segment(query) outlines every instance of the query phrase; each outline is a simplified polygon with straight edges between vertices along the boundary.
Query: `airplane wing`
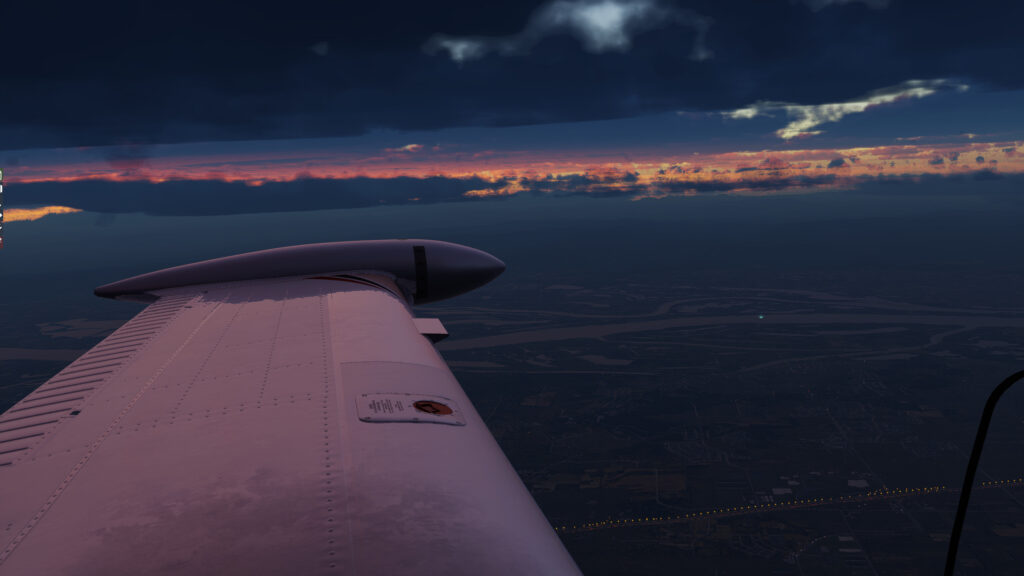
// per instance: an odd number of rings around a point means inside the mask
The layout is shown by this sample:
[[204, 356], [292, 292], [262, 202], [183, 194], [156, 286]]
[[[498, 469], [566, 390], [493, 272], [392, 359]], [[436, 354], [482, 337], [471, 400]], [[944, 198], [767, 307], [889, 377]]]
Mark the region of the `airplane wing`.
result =
[[578, 574], [577, 568], [431, 342], [445, 334], [438, 320], [413, 318], [410, 304], [445, 298], [486, 283], [505, 268], [496, 258], [463, 246], [423, 239], [309, 245], [240, 255], [150, 273], [96, 289], [101, 296], [152, 301], [140, 314], [0, 416], [0, 574], [350, 574], [423, 575]]

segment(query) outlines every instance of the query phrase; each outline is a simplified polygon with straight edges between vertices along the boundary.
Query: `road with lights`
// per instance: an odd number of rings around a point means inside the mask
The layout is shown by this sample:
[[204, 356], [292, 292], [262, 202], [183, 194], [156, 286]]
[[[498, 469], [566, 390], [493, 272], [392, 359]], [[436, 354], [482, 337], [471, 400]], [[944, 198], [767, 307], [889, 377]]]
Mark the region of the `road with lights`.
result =
[[[683, 514], [624, 518], [575, 524], [562, 524], [554, 527], [557, 533], [575, 533], [626, 527], [662, 525], [697, 520], [756, 514], [772, 511], [814, 507], [832, 504], [842, 504], [873, 501], [939, 494], [958, 494], [961, 489], [951, 489], [946, 486], [928, 486], [926, 487], [886, 489], [875, 490], [859, 494], [833, 497], [798, 499], [730, 507], [717, 508]], [[1024, 487], [1024, 476], [1012, 479], [984, 482], [975, 486], [974, 490]]]

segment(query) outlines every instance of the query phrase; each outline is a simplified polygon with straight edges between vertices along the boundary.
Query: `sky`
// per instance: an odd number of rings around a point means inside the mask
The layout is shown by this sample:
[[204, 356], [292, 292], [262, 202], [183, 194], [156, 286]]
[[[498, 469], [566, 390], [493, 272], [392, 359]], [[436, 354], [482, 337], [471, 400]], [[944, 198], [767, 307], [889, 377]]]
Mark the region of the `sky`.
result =
[[[639, 0], [549, 0], [534, 2], [372, 4], [310, 2], [252, 3], [248, 7], [120, 4], [65, 6], [56, 20], [49, 7], [25, 2], [5, 9], [4, 41], [20, 49], [4, 53], [0, 86], [0, 159], [8, 187], [8, 208], [8, 221], [76, 210], [204, 214], [264, 211], [259, 198], [275, 198], [274, 209], [301, 210], [382, 204], [469, 201], [527, 193], [546, 195], [625, 195], [639, 199], [706, 194], [777, 194], [937, 177], [1001, 178], [1021, 173], [1024, 160], [1024, 75], [1014, 63], [1024, 58], [1016, 27], [1024, 8], [1008, 2], [910, 2], [898, 0], [774, 0], [759, 2]], [[162, 199], [185, 194], [205, 198], [173, 209]]]

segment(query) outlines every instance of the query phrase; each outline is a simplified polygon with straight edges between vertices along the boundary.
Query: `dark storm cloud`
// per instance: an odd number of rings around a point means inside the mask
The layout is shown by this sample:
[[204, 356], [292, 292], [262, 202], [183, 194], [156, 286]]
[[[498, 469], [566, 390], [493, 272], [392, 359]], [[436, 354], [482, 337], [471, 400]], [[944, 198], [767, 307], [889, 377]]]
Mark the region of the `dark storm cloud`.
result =
[[786, 176], [771, 172], [752, 180], [704, 180], [700, 181], [668, 180], [642, 181], [636, 172], [618, 171], [598, 174], [550, 175], [532, 178], [486, 180], [474, 177], [303, 179], [287, 182], [269, 182], [255, 187], [243, 183], [206, 180], [184, 180], [156, 183], [145, 181], [119, 182], [100, 181], [56, 182], [20, 184], [8, 194], [10, 207], [67, 206], [87, 211], [108, 214], [137, 213], [165, 216], [201, 216], [360, 208], [390, 205], [411, 205], [450, 202], [474, 202], [510, 198], [509, 189], [538, 196], [568, 196], [607, 197], [694, 193], [708, 194], [755, 190], [767, 191], [824, 186], [837, 183], [834, 174]]
[[535, 194], [551, 194], [560, 196], [569, 195], [589, 195], [598, 197], [609, 196], [626, 196], [640, 194], [650, 190], [650, 185], [638, 183], [638, 175], [633, 172], [620, 172], [616, 173], [595, 175], [589, 174], [549, 175], [542, 178], [522, 178], [519, 182], [523, 189]]
[[678, 181], [667, 180], [650, 183], [640, 183], [634, 173], [627, 173], [620, 176], [597, 176], [583, 175], [553, 176], [537, 179], [522, 178], [519, 183], [523, 189], [536, 195], [605, 197], [622, 196], [635, 196], [645, 194], [678, 194], [689, 193], [708, 194], [750, 190], [763, 191], [776, 191], [795, 188], [806, 188], [829, 185], [837, 182], [834, 174], [766, 177], [753, 180], [732, 181], [726, 180]]
[[139, 212], [154, 215], [219, 215], [368, 207], [372, 206], [463, 201], [480, 201], [477, 197], [464, 196], [469, 190], [495, 189], [506, 182], [490, 182], [477, 178], [460, 179], [439, 177], [423, 178], [399, 178], [386, 179], [355, 178], [342, 180], [304, 179], [288, 182], [271, 182], [255, 187], [243, 183], [205, 180], [173, 181], [160, 183], [91, 181], [43, 183], [18, 185], [16, 193], [7, 194], [11, 206], [63, 205], [100, 213], [128, 213]]
[[[411, 130], [473, 125], [504, 125], [604, 119], [681, 110], [734, 110], [754, 102], [784, 102], [799, 106], [842, 102], [917, 78], [958, 78], [975, 87], [1024, 88], [1024, 73], [1011, 63], [1024, 60], [1017, 23], [1024, 20], [1024, 4], [984, 0], [963, 11], [963, 1], [943, 0], [928, 3], [860, 1], [756, 2], [733, 0], [607, 0], [606, 5], [658, 7], [620, 20], [622, 35], [588, 35], [587, 19], [563, 16], [558, 25], [530, 24], [552, 7], [584, 5], [583, 0], [470, 2], [348, 3], [297, 0], [284, 4], [256, 1], [245, 4], [182, 2], [166, 4], [133, 2], [63, 4], [58, 12], [45, 3], [17, 2], [4, 5], [4, 50], [0, 80], [0, 149], [107, 144], [354, 135], [376, 128]], [[506, 54], [493, 51], [476, 59], [453, 62], [447, 49], [428, 54], [422, 48], [433, 38], [521, 38], [530, 29], [528, 49]], [[643, 16], [656, 13], [675, 15], [662, 25]], [[701, 46], [715, 57], [694, 59], [694, 46]]]
[[663, 176], [667, 174], [695, 174], [703, 172], [703, 167], [698, 166], [694, 167], [690, 166], [684, 166], [676, 164], [672, 164], [671, 166], [659, 170], [658, 174]]
[[[767, 157], [761, 161], [755, 166], [747, 166], [736, 168], [734, 173], [757, 172], [762, 172], [777, 173], [783, 170], [801, 170], [810, 168], [811, 164], [807, 162], [794, 163], [771, 157]], [[851, 161], [856, 161], [855, 157], [850, 157]]]
[[927, 196], [974, 195], [980, 193], [974, 188], [962, 184], [972, 182], [999, 182], [998, 187], [985, 189], [985, 194], [997, 194], [1005, 197], [1022, 198], [1020, 191], [1024, 183], [1024, 174], [1002, 174], [994, 170], [982, 169], [965, 173], [905, 175], [881, 175], [874, 177], [861, 177], [856, 187], [850, 189], [853, 193], [871, 195]]
[[[1000, 180], [1007, 178], [1007, 176], [994, 170], [979, 170], [971, 173], [971, 178], [977, 181]], [[1024, 183], [1024, 178], [1015, 174], [1010, 177], [1011, 180], [1015, 182], [1018, 186], [1015, 191], [1019, 194], [1020, 189], [1019, 184]]]
[[107, 162], [121, 174], [125, 176], [130, 176], [136, 173], [145, 166], [146, 160], [151, 157], [151, 148], [145, 145], [129, 144], [115, 146], [110, 148], [105, 156]]
[[824, 174], [822, 175], [803, 175], [783, 177], [772, 177], [740, 182], [719, 181], [673, 182], [662, 184], [664, 191], [679, 193], [690, 191], [701, 193], [715, 193], [752, 190], [757, 191], [776, 191], [799, 188], [811, 188], [832, 185], [837, 181], [835, 174]]

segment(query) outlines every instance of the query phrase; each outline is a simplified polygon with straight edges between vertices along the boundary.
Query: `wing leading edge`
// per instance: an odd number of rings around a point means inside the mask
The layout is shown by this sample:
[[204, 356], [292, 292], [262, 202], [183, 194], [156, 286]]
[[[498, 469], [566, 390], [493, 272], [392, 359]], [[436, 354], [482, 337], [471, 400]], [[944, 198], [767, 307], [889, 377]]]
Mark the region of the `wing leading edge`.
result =
[[[40, 434], [8, 444], [22, 448], [0, 458], [0, 560], [0, 574], [108, 574], [113, 573], [196, 574], [578, 574], [578, 570], [424, 331], [409, 309], [418, 285], [414, 246], [426, 246], [427, 265], [436, 242], [398, 241], [392, 249], [404, 250], [412, 265], [406, 270], [324, 268], [268, 278], [215, 278], [215, 282], [150, 284], [115, 296], [158, 298], [138, 316], [0, 417], [0, 447], [4, 446], [4, 430], [32, 423]], [[47, 406], [64, 389], [73, 400]], [[444, 288], [446, 278], [427, 280]]]

